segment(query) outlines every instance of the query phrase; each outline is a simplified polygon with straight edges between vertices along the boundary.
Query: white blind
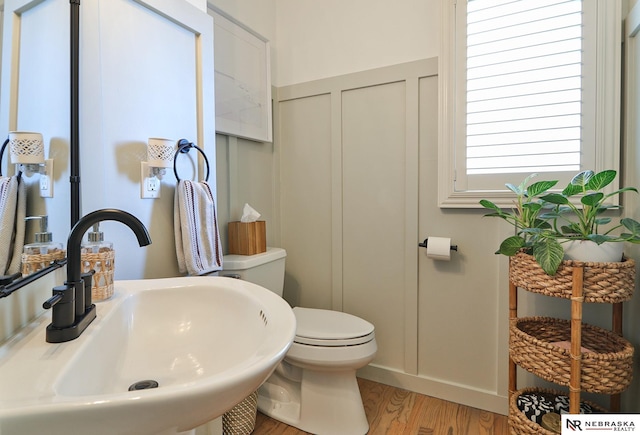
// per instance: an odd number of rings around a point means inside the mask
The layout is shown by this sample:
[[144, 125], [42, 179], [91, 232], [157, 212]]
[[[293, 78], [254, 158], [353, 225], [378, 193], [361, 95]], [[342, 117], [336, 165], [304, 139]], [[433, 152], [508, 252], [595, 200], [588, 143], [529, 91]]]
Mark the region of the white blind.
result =
[[582, 0], [469, 0], [467, 6], [467, 70], [466, 93], [466, 175], [574, 171], [580, 170], [582, 105]]

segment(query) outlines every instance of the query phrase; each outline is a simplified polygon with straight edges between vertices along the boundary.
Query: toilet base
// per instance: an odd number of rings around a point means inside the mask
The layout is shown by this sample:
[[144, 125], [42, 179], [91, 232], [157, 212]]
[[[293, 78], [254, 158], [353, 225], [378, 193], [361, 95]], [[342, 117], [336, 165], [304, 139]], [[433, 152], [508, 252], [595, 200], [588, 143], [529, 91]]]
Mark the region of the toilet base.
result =
[[366, 434], [369, 428], [356, 378], [356, 370], [322, 372], [289, 366], [286, 372], [278, 369], [258, 390], [258, 408], [262, 413], [287, 424], [317, 435], [351, 435]]

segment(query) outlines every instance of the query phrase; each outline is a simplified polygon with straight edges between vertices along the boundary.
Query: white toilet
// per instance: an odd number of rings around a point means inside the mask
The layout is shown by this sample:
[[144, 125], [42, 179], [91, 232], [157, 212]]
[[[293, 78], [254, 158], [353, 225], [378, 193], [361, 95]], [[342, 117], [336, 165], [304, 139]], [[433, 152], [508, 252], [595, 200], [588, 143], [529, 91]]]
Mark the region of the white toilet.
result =
[[[335, 311], [294, 307], [297, 324], [296, 335], [293, 343], [283, 361], [268, 380], [258, 390], [258, 409], [266, 415], [307, 432], [322, 435], [326, 434], [335, 435], [342, 434], [355, 435], [367, 433], [369, 428], [356, 378], [356, 370], [365, 366], [373, 360], [377, 350], [373, 324], [350, 314]], [[222, 276], [232, 276], [258, 284], [282, 296], [286, 250], [278, 248], [268, 248], [267, 252], [250, 256], [236, 255], [224, 255]]]

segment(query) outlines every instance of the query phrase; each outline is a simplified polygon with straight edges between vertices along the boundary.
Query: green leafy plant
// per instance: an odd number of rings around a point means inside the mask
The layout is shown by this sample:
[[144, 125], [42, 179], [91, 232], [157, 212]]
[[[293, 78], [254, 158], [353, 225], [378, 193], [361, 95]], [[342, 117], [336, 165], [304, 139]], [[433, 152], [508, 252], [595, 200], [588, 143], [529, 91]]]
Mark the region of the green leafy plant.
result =
[[[617, 225], [609, 226], [601, 233], [601, 227], [611, 223], [613, 218], [603, 215], [607, 210], [621, 209], [620, 205], [608, 203], [609, 199], [624, 192], [630, 191], [638, 193], [637, 189], [633, 187], [627, 187], [616, 190], [610, 193], [604, 193], [603, 190], [614, 181], [617, 174], [615, 170], [605, 170], [599, 173], [589, 170], [578, 173], [560, 194], [550, 193], [541, 199], [556, 206], [551, 213], [546, 213], [543, 217], [546, 221], [551, 221], [556, 232], [560, 233], [565, 238], [571, 240], [590, 240], [598, 244], [609, 242], [623, 242], [640, 243], [640, 223], [630, 218], [623, 218]], [[612, 233], [621, 228], [628, 230], [618, 235]]]
[[[533, 176], [529, 176], [519, 186], [505, 185], [517, 195], [513, 208], [509, 211], [504, 211], [489, 200], [481, 200], [479, 204], [492, 211], [484, 216], [500, 217], [514, 226], [516, 234], [504, 240], [496, 254], [511, 256], [522, 250], [532, 255], [536, 261], [548, 275], [554, 275], [563, 259], [564, 251], [562, 244], [570, 240], [589, 240], [599, 244], [607, 242], [623, 242], [640, 243], [640, 223], [630, 218], [624, 218], [616, 225], [610, 226], [612, 219], [604, 214], [610, 210], [621, 209], [620, 205], [612, 204], [609, 200], [613, 197], [629, 191], [639, 193], [636, 188], [626, 187], [605, 194], [605, 188], [613, 182], [617, 174], [615, 170], [605, 170], [598, 173], [588, 170], [576, 174], [562, 192], [558, 193], [549, 191], [557, 184], [557, 180], [549, 181], [540, 181], [527, 186]], [[626, 231], [617, 235], [612, 233], [623, 227]]]
[[510, 184], [506, 184], [507, 188], [517, 195], [511, 210], [505, 211], [489, 200], [483, 199], [479, 204], [492, 211], [484, 216], [491, 217], [499, 217], [514, 226], [515, 234], [502, 241], [496, 254], [511, 256], [523, 250], [533, 255], [535, 259], [548, 274], [554, 275], [562, 259], [564, 251], [558, 240], [558, 235], [550, 223], [544, 217], [550, 206], [542, 198], [547, 195], [549, 190], [557, 184], [558, 180], [537, 182], [527, 185], [536, 174], [532, 174], [517, 186]]

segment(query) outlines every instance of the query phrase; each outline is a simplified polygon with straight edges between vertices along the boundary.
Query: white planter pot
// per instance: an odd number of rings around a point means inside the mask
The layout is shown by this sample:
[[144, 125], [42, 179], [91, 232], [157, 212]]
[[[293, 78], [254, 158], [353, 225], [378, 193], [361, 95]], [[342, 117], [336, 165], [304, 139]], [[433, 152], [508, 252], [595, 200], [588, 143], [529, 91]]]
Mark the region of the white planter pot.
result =
[[573, 260], [587, 262], [622, 262], [624, 243], [618, 242], [603, 243], [599, 245], [593, 241], [587, 240], [574, 240], [563, 244], [565, 260]]

